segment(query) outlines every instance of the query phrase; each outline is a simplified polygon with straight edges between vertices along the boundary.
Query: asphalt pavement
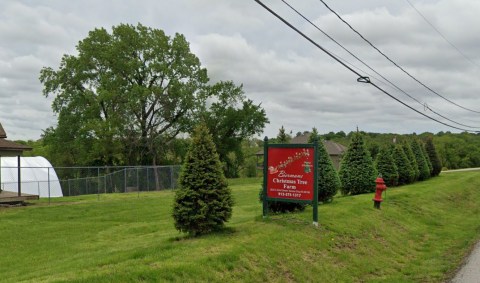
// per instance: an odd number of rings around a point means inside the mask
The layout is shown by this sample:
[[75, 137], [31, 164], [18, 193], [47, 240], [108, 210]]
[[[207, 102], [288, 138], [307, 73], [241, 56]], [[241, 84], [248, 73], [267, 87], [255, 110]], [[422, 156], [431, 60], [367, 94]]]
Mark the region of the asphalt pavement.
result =
[[458, 272], [452, 280], [451, 283], [480, 283], [480, 242], [478, 242], [460, 270]]

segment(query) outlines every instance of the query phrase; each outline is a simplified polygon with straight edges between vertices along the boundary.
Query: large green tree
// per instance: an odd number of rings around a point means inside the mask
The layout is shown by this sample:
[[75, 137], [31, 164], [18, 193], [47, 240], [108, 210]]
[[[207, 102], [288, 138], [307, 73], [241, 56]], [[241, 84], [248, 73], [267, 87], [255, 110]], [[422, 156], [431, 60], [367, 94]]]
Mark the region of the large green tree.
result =
[[179, 181], [181, 188], [176, 191], [173, 212], [174, 223], [176, 228], [180, 231], [195, 235], [205, 234], [222, 228], [224, 224], [232, 216], [233, 199], [226, 179], [223, 173], [218, 155], [215, 148], [212, 137], [204, 124], [200, 124], [195, 130], [192, 137], [192, 143], [188, 152]]
[[377, 176], [373, 161], [365, 145], [362, 133], [357, 132], [352, 135], [352, 138], [350, 144], [342, 160], [339, 175], [342, 187], [341, 186], [341, 191], [344, 195], [349, 194], [353, 195], [375, 191], [375, 180]]
[[262, 133], [265, 124], [269, 122], [264, 111], [259, 103], [257, 106], [252, 100], [246, 98], [242, 86], [236, 86], [232, 81], [222, 82], [206, 88], [208, 97], [213, 97], [215, 98], [208, 109], [202, 113], [203, 118], [213, 136], [220, 159], [224, 165], [224, 170], [227, 177], [231, 178], [239, 176], [239, 171], [244, 162], [245, 158], [242, 148], [242, 142], [253, 135]]
[[413, 152], [410, 144], [408, 141], [404, 141], [402, 145], [404, 151], [410, 163], [411, 168], [413, 169], [414, 177], [413, 182], [417, 181], [419, 179], [420, 173], [417, 161], [416, 160], [415, 154]]
[[[202, 68], [199, 59], [190, 51], [189, 44], [183, 35], [177, 34], [173, 37], [167, 36], [162, 30], [149, 28], [139, 24], [135, 26], [123, 24], [113, 27], [111, 34], [104, 28], [92, 30], [87, 37], [78, 43], [77, 48], [78, 55], [63, 55], [58, 71], [48, 67], [41, 70], [40, 80], [44, 85], [43, 95], [54, 95], [53, 110], [58, 116], [59, 122], [57, 127], [51, 130], [59, 140], [89, 140], [93, 143], [90, 148], [98, 150], [95, 154], [104, 164], [115, 164], [114, 153], [121, 148], [125, 157], [124, 163], [137, 164], [155, 164], [157, 159], [156, 147], [160, 144], [170, 141], [179, 133], [189, 131], [196, 110], [206, 100], [201, 90], [208, 80], [206, 69]], [[62, 120], [69, 120], [65, 124]]]

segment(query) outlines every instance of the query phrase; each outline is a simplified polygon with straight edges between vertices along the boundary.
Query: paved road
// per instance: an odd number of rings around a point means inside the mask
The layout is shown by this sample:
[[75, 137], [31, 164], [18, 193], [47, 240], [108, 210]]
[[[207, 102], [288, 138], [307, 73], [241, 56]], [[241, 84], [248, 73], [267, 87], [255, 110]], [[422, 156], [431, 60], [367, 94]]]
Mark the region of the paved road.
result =
[[451, 283], [480, 283], [480, 242], [478, 242], [470, 255], [467, 259], [464, 266], [462, 267], [452, 280]]

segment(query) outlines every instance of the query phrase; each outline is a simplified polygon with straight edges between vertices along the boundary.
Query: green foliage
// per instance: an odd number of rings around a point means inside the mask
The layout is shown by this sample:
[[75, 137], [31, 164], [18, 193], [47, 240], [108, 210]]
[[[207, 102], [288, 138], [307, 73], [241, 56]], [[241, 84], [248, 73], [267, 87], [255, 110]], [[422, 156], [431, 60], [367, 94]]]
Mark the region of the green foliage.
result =
[[404, 142], [402, 145], [404, 151], [410, 163], [411, 168], [412, 168], [414, 173], [414, 177], [413, 182], [417, 181], [419, 178], [420, 173], [417, 161], [416, 162], [416, 158], [408, 141], [404, 141]]
[[315, 139], [316, 140], [320, 143], [319, 144], [321, 143], [321, 139], [317, 129], [314, 127], [312, 130], [308, 139], [308, 143], [314, 143]]
[[252, 100], [246, 98], [242, 86], [237, 86], [232, 82], [221, 82], [211, 86], [206, 87], [207, 96], [217, 98], [211, 104], [209, 108], [202, 112], [201, 115], [206, 122], [209, 129], [212, 134], [220, 159], [224, 164], [224, 171], [227, 178], [234, 178], [239, 176], [239, 172], [245, 161], [245, 156], [242, 150], [242, 142], [253, 135], [262, 133], [265, 124], [269, 122], [266, 116], [265, 110], [261, 108], [260, 104], [255, 105]]
[[398, 144], [394, 147], [393, 155], [396, 167], [397, 167], [398, 173], [398, 185], [403, 185], [412, 183], [415, 179], [415, 173], [408, 159], [402, 146]]
[[437, 176], [441, 173], [442, 165], [437, 153], [436, 150], [435, 146], [433, 142], [433, 138], [429, 136], [426, 140], [425, 146], [426, 152], [432, 165], [432, 176]]
[[320, 141], [318, 144], [318, 169], [317, 178], [318, 196], [318, 200], [322, 202], [330, 202], [337, 193], [339, 188], [341, 187], [340, 179], [326, 150], [323, 142]]
[[419, 174], [418, 180], [422, 181], [427, 179], [430, 178], [430, 171], [422, 149], [421, 148], [422, 145], [418, 142], [416, 138], [412, 138], [411, 144], [412, 152], [414, 153], [415, 159], [417, 163]]
[[394, 158], [393, 159], [391, 148], [388, 146], [382, 146], [377, 154], [375, 162], [375, 166], [377, 171], [382, 177], [388, 187], [396, 186], [398, 183], [399, 175], [397, 167]]
[[377, 173], [375, 169], [374, 164], [363, 140], [363, 135], [357, 132], [353, 134], [351, 142], [342, 160], [340, 168], [339, 175], [342, 187], [341, 188], [341, 192], [345, 195], [350, 194], [354, 195], [369, 192], [373, 192], [375, 189], [375, 180], [377, 176]]
[[221, 229], [232, 214], [233, 199], [222, 169], [212, 138], [207, 128], [204, 124], [200, 124], [195, 130], [192, 137], [192, 144], [188, 152], [180, 178], [180, 184], [181, 188], [176, 191], [173, 212], [173, 216], [177, 230], [194, 235], [204, 234]]
[[432, 176], [433, 168], [433, 166], [428, 155], [424, 144], [422, 142], [420, 145], [423, 155], [424, 156], [427, 163], [427, 164], [429, 171], [430, 177]]
[[283, 125], [282, 125], [276, 138], [276, 142], [279, 143], [287, 143], [289, 142], [291, 138], [285, 131], [285, 129]]

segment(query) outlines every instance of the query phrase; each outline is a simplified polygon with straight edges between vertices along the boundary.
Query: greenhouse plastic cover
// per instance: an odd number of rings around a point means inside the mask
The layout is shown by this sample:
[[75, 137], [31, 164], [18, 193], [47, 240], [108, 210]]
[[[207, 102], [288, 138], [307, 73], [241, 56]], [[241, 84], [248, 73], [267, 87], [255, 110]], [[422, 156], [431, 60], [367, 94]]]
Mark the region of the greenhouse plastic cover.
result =
[[[57, 175], [53, 167], [49, 161], [43, 157], [21, 157], [21, 192], [28, 194], [39, 195], [39, 197], [62, 197], [63, 195], [60, 183]], [[0, 185], [2, 190], [14, 192], [18, 192], [18, 170], [17, 157], [1, 157], [1, 181]]]

